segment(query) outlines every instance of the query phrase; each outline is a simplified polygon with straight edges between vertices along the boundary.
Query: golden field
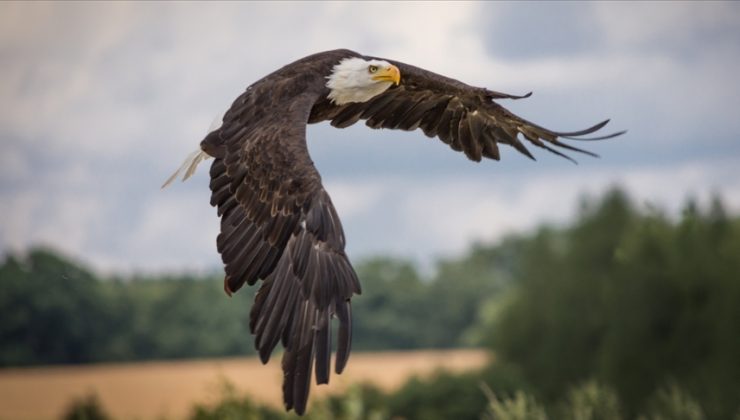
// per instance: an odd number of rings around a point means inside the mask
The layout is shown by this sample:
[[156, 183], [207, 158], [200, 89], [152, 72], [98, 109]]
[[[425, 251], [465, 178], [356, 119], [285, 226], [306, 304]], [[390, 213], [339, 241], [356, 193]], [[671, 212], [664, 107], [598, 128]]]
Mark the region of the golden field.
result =
[[[206, 403], [218, 400], [222, 382], [229, 381], [240, 394], [246, 393], [256, 401], [281, 407], [281, 374], [279, 356], [265, 366], [256, 358], [233, 358], [49, 367], [0, 369], [0, 419], [55, 419], [61, 415], [72, 399], [95, 392], [106, 410], [117, 419], [184, 418], [196, 403]], [[440, 368], [455, 371], [471, 370], [482, 366], [487, 362], [487, 353], [477, 350], [453, 350], [449, 351], [426, 351], [353, 353], [343, 375], [332, 375], [329, 386], [312, 386], [312, 398], [344, 390], [348, 385], [359, 382], [370, 382], [385, 390], [393, 390], [402, 385], [405, 380], [414, 375], [425, 376]]]

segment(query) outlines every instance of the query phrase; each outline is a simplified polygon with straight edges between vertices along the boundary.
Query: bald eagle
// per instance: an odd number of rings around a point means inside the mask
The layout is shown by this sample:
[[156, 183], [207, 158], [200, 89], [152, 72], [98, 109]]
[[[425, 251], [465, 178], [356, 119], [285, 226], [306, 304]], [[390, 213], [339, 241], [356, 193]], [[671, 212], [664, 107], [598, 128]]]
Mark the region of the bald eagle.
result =
[[[365, 56], [349, 50], [334, 50], [310, 55], [281, 68], [249, 86], [224, 114], [221, 125], [207, 134], [200, 144], [200, 149], [182, 165], [187, 179], [201, 160], [214, 157], [210, 170], [211, 205], [216, 206], [221, 225], [216, 245], [225, 266], [224, 288], [228, 295], [262, 280], [250, 313], [250, 326], [261, 361], [266, 364], [279, 341], [284, 347], [282, 362], [284, 376], [283, 391], [285, 408], [304, 414], [313, 370], [318, 385], [329, 382], [332, 346], [331, 319], [339, 319], [335, 371], [339, 375], [345, 367], [350, 353], [352, 325], [350, 299], [361, 292], [360, 282], [345, 252], [345, 237], [339, 217], [309, 155], [306, 142], [306, 125], [328, 120], [333, 127], [344, 128], [363, 119], [368, 127], [421, 131], [429, 137], [436, 137], [471, 160], [500, 159], [499, 144], [508, 145], [534, 160], [524, 141], [570, 160], [562, 149], [596, 156], [589, 152], [564, 143], [560, 139], [595, 140], [615, 137], [623, 132], [588, 139], [583, 137], [602, 128], [608, 120], [584, 130], [569, 132], [550, 131], [513, 114], [493, 100], [526, 98], [468, 85], [398, 61]], [[165, 184], [177, 177], [179, 169]]]

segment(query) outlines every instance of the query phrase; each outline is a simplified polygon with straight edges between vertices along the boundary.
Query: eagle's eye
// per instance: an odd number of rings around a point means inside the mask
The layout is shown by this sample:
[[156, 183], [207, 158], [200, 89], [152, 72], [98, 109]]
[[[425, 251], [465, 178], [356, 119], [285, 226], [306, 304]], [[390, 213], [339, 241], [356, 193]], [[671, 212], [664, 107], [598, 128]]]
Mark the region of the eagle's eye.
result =
[[378, 66], [372, 65], [371, 64], [368, 68], [369, 73], [376, 73], [378, 70]]

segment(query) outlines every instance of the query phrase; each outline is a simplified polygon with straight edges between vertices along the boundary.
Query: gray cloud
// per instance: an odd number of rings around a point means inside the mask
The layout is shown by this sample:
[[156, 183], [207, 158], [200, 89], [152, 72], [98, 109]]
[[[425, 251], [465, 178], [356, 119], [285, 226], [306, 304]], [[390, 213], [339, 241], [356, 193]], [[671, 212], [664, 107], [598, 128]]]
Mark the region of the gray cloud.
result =
[[491, 55], [505, 59], [522, 59], [551, 56], [565, 58], [577, 54], [596, 53], [605, 41], [605, 36], [594, 16], [594, 4], [577, 2], [514, 2], [510, 3], [488, 3], [481, 10], [478, 23], [485, 37], [485, 46]]
[[604, 55], [614, 51], [625, 51], [674, 56], [682, 60], [701, 59], [707, 50], [720, 50], [738, 52], [740, 45], [737, 41], [740, 31], [737, 22], [740, 17], [740, 6], [732, 2], [686, 3], [653, 2], [627, 3], [610, 2], [592, 3], [560, 1], [556, 2], [515, 2], [486, 4], [478, 15], [477, 25], [481, 28], [486, 48], [495, 57], [519, 60], [552, 57], [566, 60], [580, 55]]

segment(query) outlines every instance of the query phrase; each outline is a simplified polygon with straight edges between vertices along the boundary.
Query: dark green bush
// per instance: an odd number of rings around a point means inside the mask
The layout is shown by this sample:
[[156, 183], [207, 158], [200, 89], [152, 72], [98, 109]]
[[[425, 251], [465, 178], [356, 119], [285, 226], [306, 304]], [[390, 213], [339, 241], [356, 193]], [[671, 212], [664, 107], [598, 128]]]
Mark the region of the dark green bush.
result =
[[402, 388], [390, 397], [388, 402], [390, 414], [407, 420], [441, 420], [450, 419], [471, 420], [478, 419], [486, 404], [486, 400], [480, 389], [480, 376], [474, 373], [454, 374], [442, 371], [437, 373], [430, 379], [411, 378]]
[[65, 411], [62, 416], [62, 420], [109, 420], [110, 417], [103, 408], [96, 394], [92, 393], [83, 397], [73, 400]]

